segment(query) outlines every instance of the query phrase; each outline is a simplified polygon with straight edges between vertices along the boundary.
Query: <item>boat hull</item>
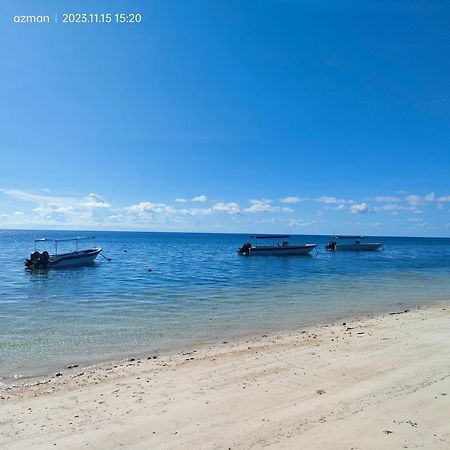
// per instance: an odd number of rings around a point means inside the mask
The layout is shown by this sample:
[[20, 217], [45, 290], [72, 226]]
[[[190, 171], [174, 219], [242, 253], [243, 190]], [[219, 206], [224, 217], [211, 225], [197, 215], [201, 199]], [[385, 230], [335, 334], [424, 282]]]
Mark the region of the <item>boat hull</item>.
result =
[[57, 269], [62, 268], [82, 266], [88, 265], [92, 264], [98, 255], [102, 251], [98, 247], [93, 249], [83, 250], [81, 251], [68, 253], [57, 255], [51, 255], [49, 259], [48, 267]]
[[249, 251], [249, 255], [254, 256], [276, 256], [299, 255], [306, 255], [310, 253], [316, 246], [315, 244], [304, 244], [306, 245], [297, 246], [293, 245], [289, 246], [262, 246], [252, 247]]
[[359, 244], [337, 244], [335, 247], [334, 251], [375, 251], [379, 250], [382, 246], [382, 244], [380, 243], [361, 243]]

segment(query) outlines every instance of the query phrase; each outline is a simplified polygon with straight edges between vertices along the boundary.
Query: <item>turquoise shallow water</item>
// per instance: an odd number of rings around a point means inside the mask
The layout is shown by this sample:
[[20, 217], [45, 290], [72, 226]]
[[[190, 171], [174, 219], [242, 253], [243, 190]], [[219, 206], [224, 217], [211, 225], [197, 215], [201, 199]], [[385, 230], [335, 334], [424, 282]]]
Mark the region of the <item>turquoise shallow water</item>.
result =
[[347, 316], [447, 302], [450, 298], [450, 239], [410, 238], [371, 238], [367, 240], [383, 242], [386, 250], [374, 253], [328, 253], [323, 248], [330, 238], [322, 236], [296, 236], [295, 242], [319, 243], [318, 252], [305, 257], [241, 257], [236, 254], [237, 248], [248, 239], [246, 235], [218, 234], [96, 232], [97, 242], [112, 262], [99, 258], [97, 263], [89, 267], [33, 273], [24, 269], [23, 260], [33, 249], [33, 240], [38, 237], [69, 237], [83, 233], [77, 232], [0, 231], [0, 378], [5, 381], [20, 377], [45, 374], [71, 363], [83, 363], [190, 346], [196, 343], [221, 340], [236, 336], [300, 326]]

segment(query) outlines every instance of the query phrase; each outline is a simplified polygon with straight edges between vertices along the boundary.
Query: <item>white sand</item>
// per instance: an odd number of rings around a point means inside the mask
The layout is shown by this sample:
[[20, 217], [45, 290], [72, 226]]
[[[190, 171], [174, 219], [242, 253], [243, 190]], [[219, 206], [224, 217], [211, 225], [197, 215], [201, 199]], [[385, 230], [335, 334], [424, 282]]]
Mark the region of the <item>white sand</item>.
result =
[[53, 448], [77, 449], [84, 448], [114, 448], [255, 449], [259, 448], [296, 449], [393, 449], [409, 448], [450, 449], [450, 308], [442, 307], [352, 321], [345, 326], [341, 323], [200, 349], [189, 354], [180, 354], [87, 369], [72, 369], [46, 383], [3, 390], [0, 394], [0, 448], [16, 449]]

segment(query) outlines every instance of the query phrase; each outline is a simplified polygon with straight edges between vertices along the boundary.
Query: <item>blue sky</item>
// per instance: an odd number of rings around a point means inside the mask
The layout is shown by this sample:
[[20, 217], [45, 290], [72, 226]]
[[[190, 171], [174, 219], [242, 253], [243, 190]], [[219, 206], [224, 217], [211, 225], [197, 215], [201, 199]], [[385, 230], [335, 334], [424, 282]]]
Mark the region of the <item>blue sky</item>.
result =
[[[87, 229], [238, 232], [343, 233], [442, 236], [450, 235], [450, 3], [443, 1], [216, 1], [33, 1], [2, 4], [0, 23], [0, 62], [0, 228]], [[139, 12], [144, 20], [139, 24], [14, 24], [13, 15], [60, 14], [67, 12]]]

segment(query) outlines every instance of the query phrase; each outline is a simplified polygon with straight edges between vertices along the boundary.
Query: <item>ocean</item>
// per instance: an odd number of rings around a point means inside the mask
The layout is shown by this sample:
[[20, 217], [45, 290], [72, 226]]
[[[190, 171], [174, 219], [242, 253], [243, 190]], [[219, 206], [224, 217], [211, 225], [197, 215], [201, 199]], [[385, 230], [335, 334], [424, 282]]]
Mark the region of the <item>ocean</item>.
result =
[[[324, 246], [331, 239], [326, 236], [293, 236], [292, 242], [318, 244], [317, 250], [306, 256], [275, 257], [245, 257], [237, 255], [237, 249], [248, 240], [248, 235], [188, 233], [15, 231], [0, 230], [0, 381], [4, 383], [59, 371], [71, 364], [84, 364], [187, 348], [200, 344], [322, 323], [365, 314], [414, 308], [418, 305], [448, 304], [450, 297], [450, 238], [369, 237], [367, 241], [383, 242], [384, 251], [363, 253], [325, 251]], [[25, 269], [23, 261], [34, 250], [34, 239], [42, 237], [62, 238], [92, 234], [110, 262], [99, 256], [94, 265], [78, 268], [32, 272]], [[66, 243], [67, 252], [73, 249]]]

